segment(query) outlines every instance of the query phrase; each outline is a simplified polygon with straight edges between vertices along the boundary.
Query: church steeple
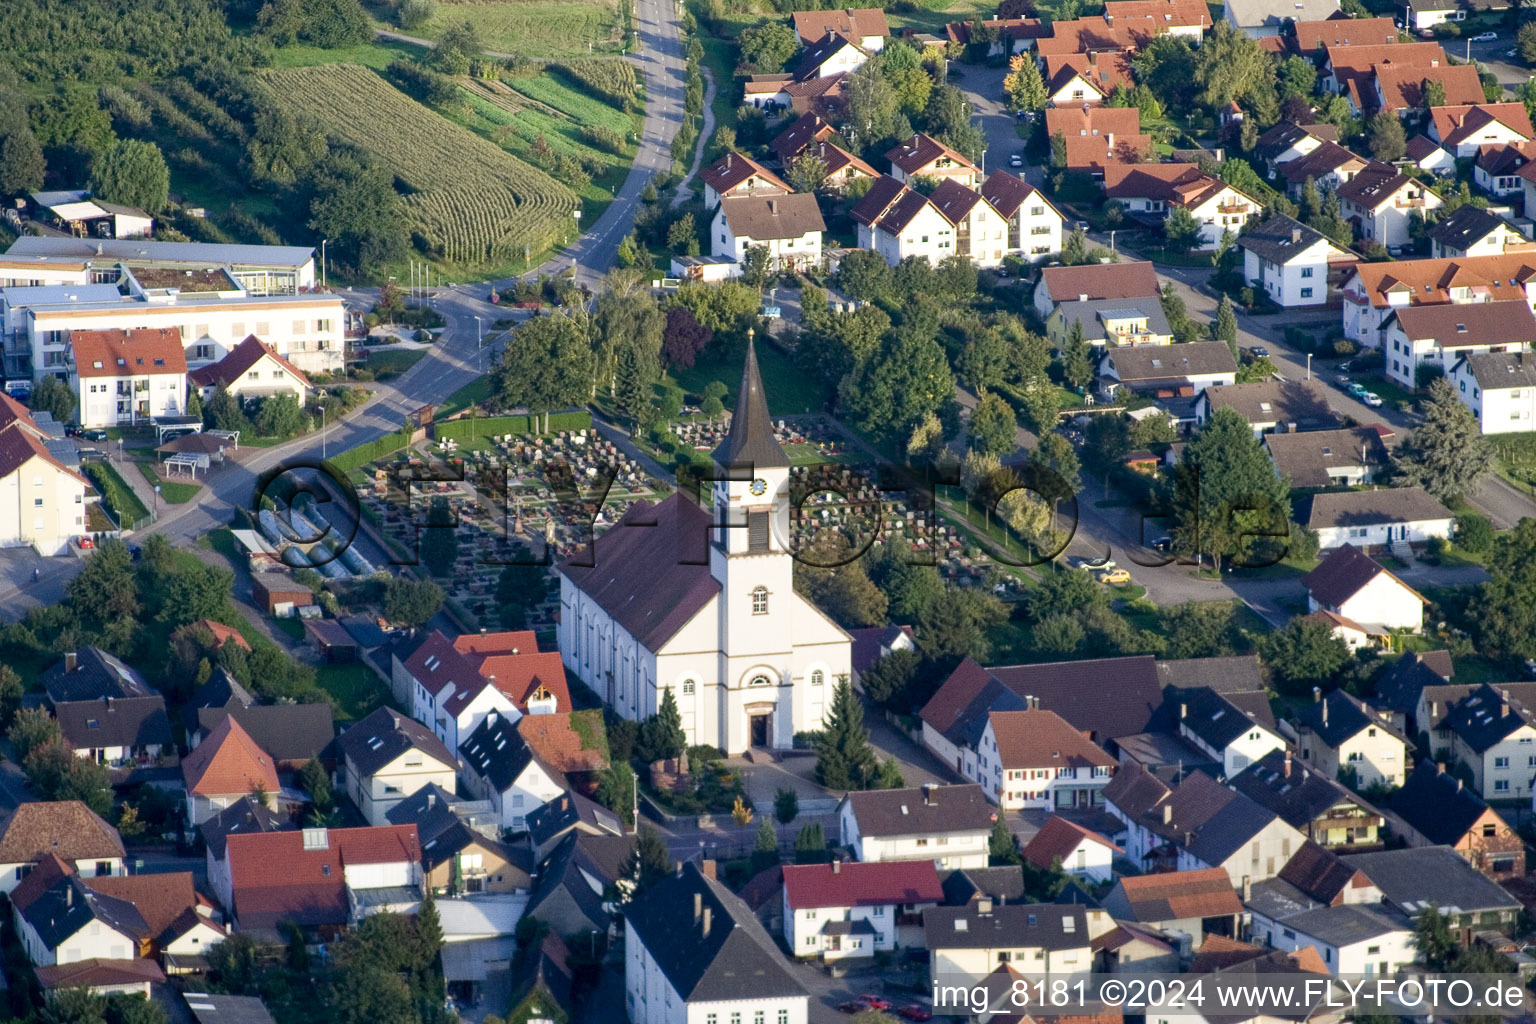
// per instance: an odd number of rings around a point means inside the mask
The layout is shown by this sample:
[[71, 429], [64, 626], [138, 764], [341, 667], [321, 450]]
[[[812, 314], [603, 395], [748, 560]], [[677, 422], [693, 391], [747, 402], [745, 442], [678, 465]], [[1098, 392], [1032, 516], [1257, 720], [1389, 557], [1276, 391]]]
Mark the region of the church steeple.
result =
[[722, 468], [788, 468], [792, 464], [775, 439], [759, 369], [752, 334], [749, 330], [746, 360], [728, 435], [713, 453], [714, 462]]

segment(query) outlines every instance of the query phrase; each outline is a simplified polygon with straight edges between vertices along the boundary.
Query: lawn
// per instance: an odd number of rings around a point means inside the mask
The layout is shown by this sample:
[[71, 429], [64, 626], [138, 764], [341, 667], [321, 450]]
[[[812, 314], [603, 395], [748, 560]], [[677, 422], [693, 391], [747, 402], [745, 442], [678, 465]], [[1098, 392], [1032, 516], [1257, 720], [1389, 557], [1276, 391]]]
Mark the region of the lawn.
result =
[[390, 695], [376, 674], [362, 663], [355, 663], [323, 665], [316, 668], [317, 684], [335, 699], [337, 720], [353, 721], [364, 717], [378, 708], [390, 704]]
[[477, 378], [455, 392], [442, 404], [436, 409], [435, 418], [441, 420], [451, 418], [474, 405], [485, 402], [491, 395], [492, 379], [487, 375]]
[[104, 501], [116, 515], [122, 528], [126, 528], [148, 516], [149, 511], [110, 462], [96, 462], [87, 466], [84, 471], [101, 493]]
[[717, 125], [734, 125], [736, 116], [732, 100], [735, 95], [735, 61], [736, 47], [733, 42], [719, 38], [700, 35], [704, 51], [703, 66], [709, 70], [715, 86], [715, 94], [711, 109]]
[[[771, 412], [775, 416], [822, 412], [829, 390], [824, 383], [798, 369], [787, 355], [771, 344], [760, 343], [756, 346], [759, 365]], [[700, 394], [711, 381], [718, 380], [728, 384], [727, 407], [734, 403], [745, 357], [746, 341], [742, 339], [731, 346], [714, 346], [703, 354], [692, 368], [685, 370], [672, 369], [671, 376], [678, 385], [691, 394]]]
[[147, 462], [136, 462], [141, 475], [152, 486], [159, 486], [161, 499], [168, 504], [177, 505], [186, 503], [194, 499], [202, 490], [202, 484], [177, 481], [169, 481], [162, 479], [153, 465]]
[[[510, 53], [546, 59], [559, 59], [598, 53], [619, 53], [624, 44], [622, 17], [618, 0], [569, 0], [560, 3], [547, 0], [505, 0], [501, 2], [439, 3], [435, 14], [425, 23], [405, 33], [418, 38], [435, 39], [447, 28], [467, 21], [473, 25], [483, 46], [492, 53]], [[401, 31], [393, 23], [381, 20], [376, 26], [389, 31]], [[376, 17], [384, 13], [381, 3], [368, 3]]]
[[893, 11], [888, 12], [888, 21], [894, 34], [901, 29], [907, 28], [943, 36], [946, 24], [950, 22], [970, 20], [976, 17], [996, 18], [997, 4], [983, 0], [918, 0], [913, 10], [900, 13]]
[[422, 359], [427, 353], [428, 349], [393, 349], [385, 351], [375, 351], [369, 352], [363, 368], [373, 372], [377, 380], [386, 380], [404, 373]]
[[407, 43], [385, 40], [380, 40], [373, 43], [335, 49], [301, 45], [294, 45], [278, 48], [272, 52], [272, 66], [279, 68], [299, 67], [338, 63], [358, 64], [381, 70], [398, 58], [416, 59], [423, 53], [422, 47]]

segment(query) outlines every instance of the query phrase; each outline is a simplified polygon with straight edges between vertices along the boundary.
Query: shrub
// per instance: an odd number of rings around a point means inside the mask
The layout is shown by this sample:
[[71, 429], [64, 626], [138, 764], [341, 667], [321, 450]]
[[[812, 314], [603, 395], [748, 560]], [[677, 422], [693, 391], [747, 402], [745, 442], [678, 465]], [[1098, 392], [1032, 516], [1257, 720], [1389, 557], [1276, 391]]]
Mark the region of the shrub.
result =
[[1495, 536], [1495, 531], [1489, 519], [1479, 514], [1469, 512], [1456, 516], [1456, 544], [1470, 554], [1483, 554], [1491, 550]]

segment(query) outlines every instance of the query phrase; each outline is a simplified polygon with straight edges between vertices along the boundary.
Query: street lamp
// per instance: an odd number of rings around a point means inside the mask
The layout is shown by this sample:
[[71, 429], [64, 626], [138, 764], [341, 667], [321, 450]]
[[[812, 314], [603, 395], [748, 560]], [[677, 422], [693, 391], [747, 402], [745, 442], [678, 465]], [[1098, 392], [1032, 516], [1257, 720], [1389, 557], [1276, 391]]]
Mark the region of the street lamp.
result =
[[483, 321], [481, 317], [477, 315], [474, 318], [477, 324], [477, 350], [483, 347]]
[[327, 288], [328, 284], [327, 275], [327, 269], [326, 248], [328, 243], [328, 239], [322, 239], [322, 288]]
[[322, 446], [322, 460], [325, 460], [326, 444], [326, 409], [323, 404], [319, 406], [322, 422], [321, 436]]

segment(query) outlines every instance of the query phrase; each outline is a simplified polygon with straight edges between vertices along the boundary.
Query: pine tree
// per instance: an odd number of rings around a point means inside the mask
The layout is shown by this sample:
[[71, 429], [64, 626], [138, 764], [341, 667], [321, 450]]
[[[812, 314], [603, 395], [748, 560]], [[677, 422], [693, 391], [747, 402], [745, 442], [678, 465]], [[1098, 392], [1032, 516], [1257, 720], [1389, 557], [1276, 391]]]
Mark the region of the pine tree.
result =
[[1092, 380], [1093, 370], [1090, 348], [1085, 339], [1081, 320], [1074, 320], [1062, 348], [1063, 374], [1069, 382], [1076, 386], [1084, 386]]
[[299, 779], [302, 788], [310, 797], [315, 810], [323, 814], [329, 813], [334, 806], [334, 800], [330, 777], [319, 760], [312, 757], [300, 770]]
[[992, 866], [1005, 866], [1019, 863], [1020, 859], [1016, 839], [1000, 814], [993, 825], [989, 841], [989, 861]]
[[673, 871], [673, 862], [667, 847], [656, 830], [648, 825], [641, 826], [636, 836], [634, 845], [621, 864], [620, 875], [633, 883], [632, 895], [637, 896]]
[[616, 358], [614, 399], [618, 409], [634, 423], [636, 434], [642, 433], [654, 419], [656, 412], [654, 401], [655, 386], [661, 375], [659, 361], [646, 352], [636, 343], [621, 345]]
[[849, 790], [867, 788], [877, 768], [875, 754], [869, 743], [869, 733], [863, 725], [863, 708], [844, 675], [837, 681], [831, 706], [816, 742], [817, 761], [815, 768], [815, 778], [818, 783], [831, 789]]
[[782, 824], [789, 824], [799, 815], [799, 806], [797, 794], [793, 790], [785, 789], [780, 789], [776, 791], [774, 802], [774, 816]]
[[1234, 306], [1229, 295], [1223, 294], [1212, 328], [1215, 339], [1226, 342], [1232, 353], [1235, 361], [1238, 357], [1238, 346], [1239, 328]]
[[435, 905], [434, 893], [430, 886], [424, 886], [423, 896], [416, 918], [416, 929], [420, 950], [420, 962], [430, 966], [436, 963], [444, 942], [444, 937], [439, 914]]
[[1427, 402], [1422, 403], [1423, 421], [1399, 446], [1394, 456], [1394, 466], [1408, 483], [1417, 484], [1442, 501], [1454, 504], [1456, 499], [1474, 489], [1480, 479], [1491, 470], [1493, 462], [1493, 446], [1482, 433], [1477, 419], [1461, 401], [1453, 385], [1441, 376], [1431, 383]]
[[795, 839], [795, 860], [796, 864], [821, 863], [827, 861], [827, 850], [824, 829], [820, 822], [812, 822], [802, 828]]

